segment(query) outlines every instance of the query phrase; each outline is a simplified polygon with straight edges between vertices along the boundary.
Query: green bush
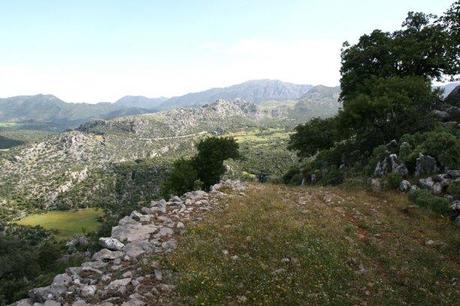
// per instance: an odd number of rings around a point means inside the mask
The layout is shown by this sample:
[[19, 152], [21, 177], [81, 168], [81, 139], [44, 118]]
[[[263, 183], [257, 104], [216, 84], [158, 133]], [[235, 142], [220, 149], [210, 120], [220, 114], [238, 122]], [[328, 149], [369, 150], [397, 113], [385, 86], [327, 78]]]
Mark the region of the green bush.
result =
[[282, 178], [282, 182], [285, 184], [292, 185], [300, 185], [302, 181], [302, 177], [301, 172], [299, 168], [291, 168], [284, 174]]
[[434, 156], [441, 165], [448, 168], [452, 169], [456, 169], [460, 168], [460, 140], [454, 135], [450, 133], [445, 130], [438, 130], [427, 133], [426, 137], [427, 137], [423, 144], [423, 148], [425, 153], [429, 155]]
[[162, 195], [166, 197], [173, 195], [181, 195], [188, 191], [192, 190], [197, 186], [196, 182], [199, 181], [197, 172], [194, 165], [193, 160], [187, 159], [183, 159], [176, 160], [173, 164], [172, 169], [164, 183], [162, 187]]
[[324, 172], [320, 182], [323, 185], [337, 185], [343, 183], [344, 179], [344, 176], [342, 172], [337, 168], [332, 167], [328, 169]]
[[453, 182], [448, 188], [448, 193], [455, 197], [453, 198], [460, 199], [460, 182]]
[[391, 173], [387, 175], [386, 180], [387, 183], [389, 188], [391, 189], [395, 189], [399, 188], [400, 182], [401, 184], [402, 179], [401, 175], [397, 173]]
[[433, 212], [446, 215], [450, 212], [450, 208], [449, 201], [444, 198], [432, 195], [430, 191], [422, 189], [418, 190], [412, 191], [409, 194], [409, 200], [417, 205], [417, 206], [427, 208], [433, 211]]

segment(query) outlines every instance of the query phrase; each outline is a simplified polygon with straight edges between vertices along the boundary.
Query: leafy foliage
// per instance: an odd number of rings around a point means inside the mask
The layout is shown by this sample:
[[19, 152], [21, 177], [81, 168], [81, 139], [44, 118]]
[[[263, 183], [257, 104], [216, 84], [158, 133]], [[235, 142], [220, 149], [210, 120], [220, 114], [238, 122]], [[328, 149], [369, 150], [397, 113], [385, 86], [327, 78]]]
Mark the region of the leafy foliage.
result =
[[447, 199], [433, 195], [427, 190], [421, 189], [419, 190], [411, 191], [409, 194], [409, 199], [413, 202], [418, 206], [431, 209], [433, 212], [446, 215], [450, 212], [450, 207], [449, 202]]

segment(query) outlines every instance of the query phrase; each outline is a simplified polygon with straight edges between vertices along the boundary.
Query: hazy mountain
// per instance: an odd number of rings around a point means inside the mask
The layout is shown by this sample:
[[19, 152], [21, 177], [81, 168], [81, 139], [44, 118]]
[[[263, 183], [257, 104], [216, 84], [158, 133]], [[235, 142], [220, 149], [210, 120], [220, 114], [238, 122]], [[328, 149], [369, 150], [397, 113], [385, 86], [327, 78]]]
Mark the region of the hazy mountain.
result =
[[154, 98], [150, 98], [142, 96], [125, 96], [115, 102], [115, 105], [132, 108], [133, 107], [147, 109], [157, 109], [163, 102], [167, 100], [168, 99], [164, 97]]
[[201, 105], [211, 103], [219, 99], [233, 100], [238, 98], [252, 103], [258, 103], [270, 100], [292, 100], [297, 99], [304, 95], [313, 86], [309, 85], [301, 85], [283, 82], [278, 80], [253, 80], [239, 84], [222, 88], [215, 88], [200, 92], [191, 93], [178, 97], [171, 98], [162, 103], [161, 108], [185, 107], [195, 105]]
[[81, 103], [67, 103], [52, 95], [44, 95], [40, 94], [31, 96], [19, 96], [0, 99], [0, 121], [21, 122], [37, 122], [46, 123], [53, 127], [62, 128], [73, 128], [88, 120], [97, 118], [108, 119], [126, 115], [139, 114], [149, 112], [149, 110], [132, 107], [126, 107], [122, 105], [104, 102], [95, 104]]
[[340, 87], [329, 87], [321, 85], [312, 88], [304, 95], [299, 99], [291, 113], [291, 117], [301, 122], [304, 122], [315, 117], [323, 117], [321, 118], [330, 117], [336, 115], [341, 106], [341, 105], [338, 101], [340, 93]]
[[441, 86], [437, 86], [437, 88], [441, 88], [443, 91], [443, 97], [446, 98], [456, 87], [460, 85], [460, 82], [453, 82]]
[[446, 102], [451, 104], [454, 105], [460, 105], [460, 85], [457, 84], [449, 93], [445, 100]]

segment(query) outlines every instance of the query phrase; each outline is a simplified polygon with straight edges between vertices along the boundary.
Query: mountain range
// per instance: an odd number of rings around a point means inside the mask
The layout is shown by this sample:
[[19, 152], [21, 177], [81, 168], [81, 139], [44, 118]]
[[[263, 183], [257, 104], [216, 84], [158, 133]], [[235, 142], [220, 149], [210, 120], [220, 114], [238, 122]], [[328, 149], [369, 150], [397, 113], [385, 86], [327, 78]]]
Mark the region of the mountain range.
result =
[[94, 104], [84, 103], [68, 103], [52, 95], [19, 96], [0, 99], [0, 122], [14, 122], [18, 123], [33, 122], [46, 123], [57, 129], [74, 128], [91, 119], [111, 119], [119, 117], [148, 113], [180, 107], [188, 107], [212, 103], [219, 99], [233, 100], [240, 99], [253, 103], [259, 103], [270, 100], [277, 101], [298, 99], [308, 92], [313, 86], [309, 85], [300, 85], [273, 80], [254, 80], [227, 87], [210, 89], [205, 91], [187, 94], [183, 96], [168, 98], [163, 97], [155, 98], [149, 98], [141, 96], [126, 96], [113, 103], [103, 102]]

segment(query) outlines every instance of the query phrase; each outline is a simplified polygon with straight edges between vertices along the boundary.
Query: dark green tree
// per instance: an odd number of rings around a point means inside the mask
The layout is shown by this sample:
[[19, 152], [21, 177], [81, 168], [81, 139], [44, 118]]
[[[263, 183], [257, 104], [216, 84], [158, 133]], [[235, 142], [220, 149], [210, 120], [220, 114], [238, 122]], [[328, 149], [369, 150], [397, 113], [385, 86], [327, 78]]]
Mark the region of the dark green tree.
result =
[[318, 151], [331, 148], [334, 144], [337, 137], [337, 120], [334, 118], [323, 119], [315, 118], [310, 121], [302, 125], [298, 125], [295, 129], [296, 133], [291, 135], [288, 147], [289, 150], [296, 150], [299, 157], [305, 158], [316, 154]]
[[198, 177], [206, 189], [219, 181], [221, 176], [225, 173], [225, 168], [223, 162], [227, 159], [231, 158], [235, 159], [240, 157], [238, 150], [239, 147], [237, 142], [233, 138], [229, 137], [218, 138], [216, 137], [211, 137], [198, 142], [197, 147], [198, 153], [193, 159], [194, 164], [198, 173]]
[[167, 178], [162, 188], [162, 192], [165, 197], [172, 195], [181, 195], [188, 191], [193, 190], [195, 182], [198, 178], [198, 176], [194, 162], [190, 159], [181, 158], [173, 163], [172, 169]]

